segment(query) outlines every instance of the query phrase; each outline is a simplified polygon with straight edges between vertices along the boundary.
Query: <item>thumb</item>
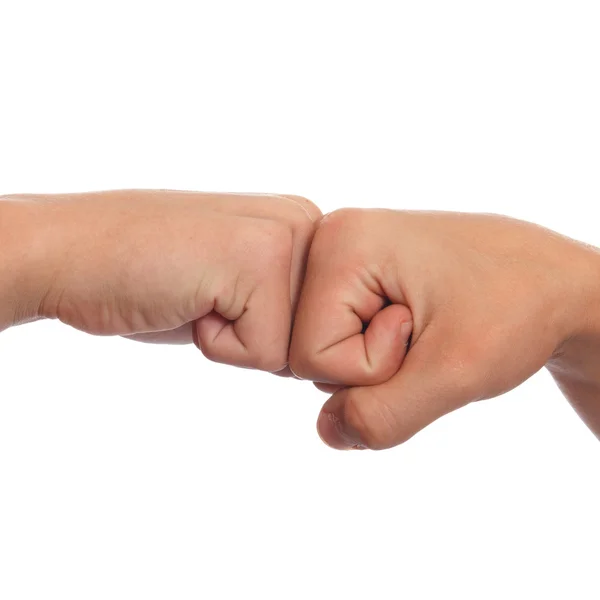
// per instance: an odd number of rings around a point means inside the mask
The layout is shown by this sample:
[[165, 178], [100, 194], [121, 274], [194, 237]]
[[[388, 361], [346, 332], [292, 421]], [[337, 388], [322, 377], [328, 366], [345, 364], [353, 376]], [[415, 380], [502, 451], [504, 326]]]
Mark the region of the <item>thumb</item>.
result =
[[397, 371], [404, 356], [412, 331], [412, 315], [407, 307], [400, 305], [389, 305], [375, 314], [365, 327], [360, 318], [350, 309], [345, 317], [339, 315], [336, 321], [332, 320], [329, 330], [318, 331], [320, 335], [326, 334], [329, 339], [327, 345], [308, 353], [304, 345], [302, 359], [298, 360], [298, 352], [292, 353], [292, 368], [296, 374], [305, 379], [339, 385], [367, 385], [387, 380]]
[[348, 385], [370, 385], [386, 381], [397, 371], [406, 349], [412, 330], [412, 315], [409, 308], [401, 304], [384, 305], [384, 299], [358, 285], [342, 286], [331, 278], [322, 283], [310, 280], [305, 284], [294, 325], [290, 351], [290, 367], [296, 376], [325, 384]]
[[464, 373], [464, 360], [451, 360], [440, 350], [441, 344], [436, 343], [435, 336], [427, 340], [420, 338], [408, 354], [399, 371], [385, 383], [368, 387], [343, 388], [334, 393], [322, 408], [317, 424], [319, 435], [326, 444], [336, 449], [385, 449], [402, 443], [440, 417], [476, 399], [475, 389]]

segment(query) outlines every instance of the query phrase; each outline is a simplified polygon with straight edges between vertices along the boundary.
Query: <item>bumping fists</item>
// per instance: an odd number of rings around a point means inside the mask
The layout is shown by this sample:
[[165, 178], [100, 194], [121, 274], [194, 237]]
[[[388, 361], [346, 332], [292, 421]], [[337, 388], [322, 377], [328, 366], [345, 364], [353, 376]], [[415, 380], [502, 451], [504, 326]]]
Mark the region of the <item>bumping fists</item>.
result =
[[142, 341], [195, 344], [210, 360], [313, 380], [321, 390], [332, 393], [317, 421], [321, 438], [334, 448], [386, 448], [399, 444], [442, 415], [474, 401], [496, 396], [514, 388], [546, 364], [587, 422], [599, 430], [598, 388], [588, 380], [598, 373], [599, 358], [589, 347], [600, 335], [598, 254], [595, 250], [531, 224], [493, 215], [344, 209], [323, 217], [316, 205], [298, 196], [132, 190], [86, 194], [1, 197], [0, 231], [5, 259], [0, 267], [0, 327], [37, 318], [55, 318], [92, 334], [121, 335]]

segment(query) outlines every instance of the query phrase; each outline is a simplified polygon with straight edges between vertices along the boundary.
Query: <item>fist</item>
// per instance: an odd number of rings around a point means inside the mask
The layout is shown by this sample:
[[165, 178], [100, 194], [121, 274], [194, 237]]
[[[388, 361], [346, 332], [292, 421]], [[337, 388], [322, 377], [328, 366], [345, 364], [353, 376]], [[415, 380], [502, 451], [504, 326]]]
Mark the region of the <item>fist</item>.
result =
[[325, 216], [314, 238], [296, 318], [290, 352], [290, 367], [298, 376], [320, 382], [317, 387], [333, 393], [319, 415], [318, 428], [322, 439], [335, 448], [387, 448], [403, 442], [440, 416], [474, 401], [495, 397], [515, 387], [543, 367], [573, 330], [572, 316], [581, 308], [583, 291], [572, 287], [585, 250], [581, 245], [531, 224], [497, 216], [471, 214], [345, 209]]
[[[194, 342], [209, 359], [233, 365], [280, 372], [287, 364], [292, 317], [297, 303], [308, 251], [320, 212], [310, 201], [296, 196], [225, 194], [135, 190], [53, 196], [21, 196], [13, 199], [29, 229], [35, 233], [35, 243], [27, 246], [34, 269], [31, 280], [47, 282], [40, 296], [40, 316], [55, 318], [86, 332], [103, 335], [122, 335], [142, 341], [177, 343]], [[44, 251], [34, 256], [37, 247]]]

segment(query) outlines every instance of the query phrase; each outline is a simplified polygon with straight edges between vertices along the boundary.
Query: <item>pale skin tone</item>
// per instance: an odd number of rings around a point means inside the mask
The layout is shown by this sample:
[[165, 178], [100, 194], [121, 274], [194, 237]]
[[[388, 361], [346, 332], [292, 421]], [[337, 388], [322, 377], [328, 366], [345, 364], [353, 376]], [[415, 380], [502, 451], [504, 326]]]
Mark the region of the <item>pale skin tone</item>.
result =
[[[594, 249], [532, 224], [494, 215], [343, 209], [324, 218], [313, 240], [290, 351], [290, 367], [300, 376], [326, 382], [317, 386], [333, 394], [319, 415], [318, 428], [323, 439], [334, 448], [363, 447], [384, 449], [401, 443], [438, 418], [473, 401], [493, 398], [516, 387], [546, 365], [570, 401], [595, 434], [600, 436], [600, 253]], [[360, 344], [361, 321], [369, 321], [380, 330], [381, 307], [388, 304], [410, 307], [414, 323], [409, 354], [396, 356], [396, 373], [389, 363], [366, 362], [369, 328]]]
[[130, 190], [84, 194], [4, 197], [0, 203], [0, 237], [5, 258], [0, 265], [0, 330], [13, 324], [39, 318], [54, 318], [91, 334], [128, 336], [144, 341], [171, 343], [190, 343], [194, 340], [208, 358], [233, 365], [276, 372], [286, 369], [293, 312], [297, 303], [309, 246], [321, 213], [310, 201], [295, 196], [192, 193], [188, 192]]
[[331, 393], [317, 421], [321, 438], [332, 447], [384, 449], [400, 444], [441, 416], [474, 401], [495, 397], [514, 388], [546, 366], [570, 402], [596, 435], [600, 437], [600, 254], [598, 250], [534, 225], [494, 215], [344, 209], [323, 217], [316, 206], [302, 197], [273, 194], [206, 194], [189, 192], [129, 190], [86, 194], [12, 196], [0, 197], [0, 329], [42, 318], [54, 318], [91, 334], [125, 336], [146, 342], [195, 343], [210, 360], [314, 380], [321, 390]]

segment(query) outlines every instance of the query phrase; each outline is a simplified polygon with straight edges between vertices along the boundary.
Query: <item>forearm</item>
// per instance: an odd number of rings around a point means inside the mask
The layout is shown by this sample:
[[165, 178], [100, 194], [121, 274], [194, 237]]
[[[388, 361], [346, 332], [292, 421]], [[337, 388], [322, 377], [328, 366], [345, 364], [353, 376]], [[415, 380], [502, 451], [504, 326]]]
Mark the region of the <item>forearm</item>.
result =
[[52, 277], [52, 248], [47, 244], [47, 232], [52, 226], [44, 217], [37, 202], [32, 200], [0, 197], [0, 331], [13, 325], [41, 318], [41, 307]]
[[595, 249], [585, 247], [585, 261], [580, 288], [584, 290], [579, 310], [573, 316], [574, 327], [572, 334], [561, 346], [549, 362], [547, 366], [561, 390], [581, 417], [600, 439], [600, 253]]

